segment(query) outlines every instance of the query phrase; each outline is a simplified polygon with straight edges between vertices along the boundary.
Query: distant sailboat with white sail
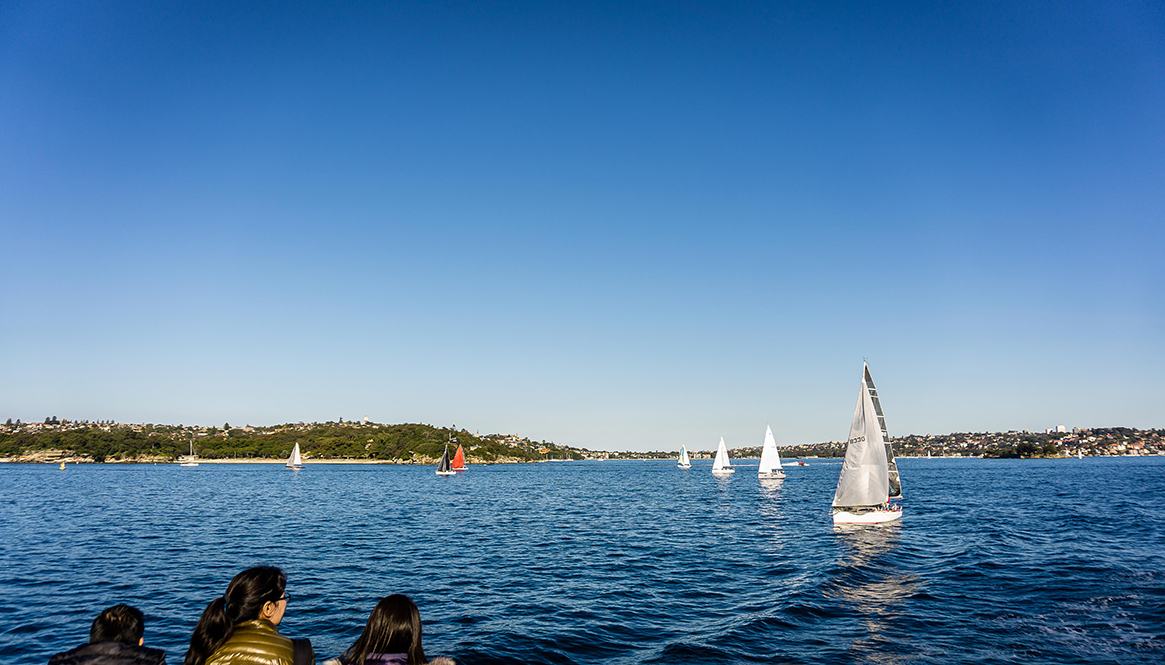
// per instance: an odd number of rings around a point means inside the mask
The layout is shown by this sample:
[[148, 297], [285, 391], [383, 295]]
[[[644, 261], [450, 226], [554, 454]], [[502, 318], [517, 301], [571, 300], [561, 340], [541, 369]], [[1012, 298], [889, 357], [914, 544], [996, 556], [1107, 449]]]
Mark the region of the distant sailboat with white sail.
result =
[[300, 448], [298, 442], [296, 442], [285, 466], [291, 469], [300, 469], [304, 468]]
[[735, 473], [735, 469], [731, 465], [731, 460], [729, 459], [727, 449], [723, 437], [721, 437], [712, 469], [712, 473], [718, 475], [726, 475]]
[[902, 506], [890, 500], [902, 497], [898, 472], [886, 431], [884, 415], [868, 367], [864, 365], [860, 392], [852, 423], [845, 456], [833, 502], [833, 524], [867, 524], [891, 521], [902, 516]]
[[681, 445], [681, 449], [677, 463], [678, 468], [686, 469], [691, 468], [691, 464], [690, 459], [685, 446]]
[[783, 470], [778, 450], [770, 426], [766, 425], [766, 433], [760, 459], [758, 474], [758, 478], [765, 479], [785, 479], [785, 473]]

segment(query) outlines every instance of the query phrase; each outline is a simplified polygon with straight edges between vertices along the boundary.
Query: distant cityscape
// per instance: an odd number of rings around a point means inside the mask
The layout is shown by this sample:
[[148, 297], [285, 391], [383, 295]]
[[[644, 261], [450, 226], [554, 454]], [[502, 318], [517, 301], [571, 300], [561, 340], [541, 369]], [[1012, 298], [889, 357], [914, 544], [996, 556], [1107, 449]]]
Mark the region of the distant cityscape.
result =
[[[679, 449], [654, 451], [598, 451], [545, 441], [535, 441], [513, 434], [471, 434], [467, 430], [415, 424], [389, 425], [371, 422], [368, 418], [356, 421], [301, 422], [270, 426], [233, 426], [171, 425], [59, 419], [53, 415], [38, 423], [9, 419], [0, 426], [0, 462], [102, 461], [173, 461], [188, 456], [196, 447], [199, 458], [247, 460], [285, 458], [294, 442], [302, 442], [310, 458], [416, 464], [434, 463], [447, 443], [464, 444], [470, 460], [478, 463], [565, 460], [664, 459], [674, 457]], [[896, 457], [953, 457], [1016, 458], [1078, 456], [1134, 456], [1165, 455], [1165, 429], [1140, 430], [1126, 427], [1084, 428], [1058, 425], [1041, 432], [1021, 431], [910, 435], [890, 439]], [[844, 456], [846, 443], [838, 441], [779, 446], [782, 457], [823, 458]], [[759, 458], [761, 446], [731, 447], [729, 455], [735, 458]], [[695, 460], [712, 458], [713, 449], [688, 451]]]

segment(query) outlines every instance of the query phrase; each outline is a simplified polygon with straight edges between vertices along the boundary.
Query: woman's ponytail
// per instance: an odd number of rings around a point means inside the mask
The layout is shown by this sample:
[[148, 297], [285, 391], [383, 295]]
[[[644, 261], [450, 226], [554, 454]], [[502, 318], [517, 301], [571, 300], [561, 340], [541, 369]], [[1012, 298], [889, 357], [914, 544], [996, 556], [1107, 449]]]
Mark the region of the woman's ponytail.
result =
[[185, 655], [184, 665], [203, 665], [212, 653], [228, 639], [233, 629], [233, 624], [227, 617], [225, 610], [225, 600], [223, 596], [211, 602], [203, 612], [191, 638], [190, 646]]

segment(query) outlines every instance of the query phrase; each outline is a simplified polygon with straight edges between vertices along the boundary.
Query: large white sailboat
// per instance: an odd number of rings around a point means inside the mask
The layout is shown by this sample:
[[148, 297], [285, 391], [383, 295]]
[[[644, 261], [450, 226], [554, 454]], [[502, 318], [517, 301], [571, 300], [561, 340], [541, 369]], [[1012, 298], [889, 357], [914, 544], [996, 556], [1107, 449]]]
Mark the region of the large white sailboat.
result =
[[681, 449], [677, 463], [677, 468], [687, 469], [691, 467], [690, 459], [685, 446], [681, 445]]
[[770, 426], [766, 425], [766, 433], [760, 459], [758, 474], [758, 478], [765, 479], [784, 479], [785, 475], [781, 463], [778, 450]]
[[721, 437], [712, 469], [712, 473], [718, 475], [726, 475], [735, 473], [735, 469], [731, 465], [726, 446], [723, 437]]
[[291, 469], [300, 469], [304, 468], [300, 448], [298, 442], [296, 442], [285, 466]]
[[886, 431], [884, 415], [868, 367], [864, 365], [860, 392], [852, 422], [846, 452], [832, 506], [834, 524], [869, 524], [892, 521], [901, 517], [903, 508], [894, 500], [901, 498], [901, 488], [898, 472]]

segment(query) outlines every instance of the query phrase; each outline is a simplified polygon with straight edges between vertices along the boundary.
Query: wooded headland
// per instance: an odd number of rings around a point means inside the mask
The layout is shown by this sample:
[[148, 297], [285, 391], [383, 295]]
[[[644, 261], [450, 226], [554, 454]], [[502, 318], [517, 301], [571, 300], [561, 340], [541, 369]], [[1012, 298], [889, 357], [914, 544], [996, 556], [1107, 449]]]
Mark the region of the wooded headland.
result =
[[[286, 459], [297, 441], [307, 459], [408, 464], [435, 464], [447, 444], [463, 446], [470, 464], [595, 459], [663, 459], [676, 457], [677, 450], [643, 452], [594, 451], [545, 441], [537, 441], [511, 434], [474, 434], [462, 429], [436, 427], [425, 424], [386, 424], [350, 421], [233, 427], [228, 423], [221, 427], [70, 421], [49, 417], [42, 423], [6, 422], [0, 426], [0, 462], [172, 462], [189, 455], [191, 447], [199, 460], [248, 461]], [[1071, 431], [929, 434], [892, 438], [893, 452], [900, 457], [953, 456], [1007, 458], [1057, 457], [1069, 455], [1165, 455], [1165, 429], [1144, 430], [1116, 426], [1111, 428], [1076, 428]], [[845, 449], [844, 441], [779, 446], [782, 457], [843, 457]], [[729, 449], [732, 458], [760, 457], [760, 445]], [[713, 450], [688, 451], [694, 459], [706, 459], [713, 455]]]
[[296, 423], [263, 427], [233, 427], [228, 423], [220, 427], [69, 421], [51, 417], [43, 423], [8, 422], [0, 426], [0, 461], [23, 462], [79, 461], [84, 462], [170, 462], [189, 455], [192, 448], [198, 459], [243, 461], [287, 458], [296, 442], [307, 459], [344, 460], [412, 464], [435, 464], [447, 444], [451, 455], [458, 444], [463, 446], [469, 463], [528, 462], [552, 459], [583, 459], [579, 452], [561, 445], [504, 434], [475, 435], [463, 429], [442, 428], [424, 424], [384, 424], [365, 422]]

